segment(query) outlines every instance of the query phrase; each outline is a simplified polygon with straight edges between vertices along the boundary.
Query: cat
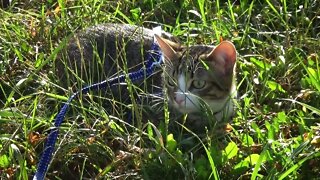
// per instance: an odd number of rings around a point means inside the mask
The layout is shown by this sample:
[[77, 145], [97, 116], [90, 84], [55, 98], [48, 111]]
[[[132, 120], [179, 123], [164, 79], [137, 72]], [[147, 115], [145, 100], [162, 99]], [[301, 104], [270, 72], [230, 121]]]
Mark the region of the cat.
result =
[[[232, 100], [236, 95], [235, 70], [236, 54], [236, 50], [233, 44], [228, 41], [223, 41], [216, 47], [205, 45], [192, 45], [188, 47], [173, 43], [166, 43], [166, 40], [156, 35], [156, 37], [162, 52], [165, 56], [164, 60], [165, 66], [164, 72], [165, 84], [168, 90], [168, 96], [169, 104], [182, 113], [189, 113], [198, 115], [206, 110], [210, 110], [216, 121], [229, 120], [234, 112], [234, 105]], [[201, 119], [193, 118], [189, 118], [198, 120], [201, 125], [202, 124]], [[206, 106], [210, 109], [206, 109], [205, 106]]]
[[[143, 65], [148, 53], [150, 53], [151, 45], [155, 38], [161, 50], [164, 62], [163, 67], [158, 69], [150, 78], [139, 81], [138, 90], [140, 93], [151, 94], [162, 92], [166, 95], [170, 109], [175, 116], [184, 114], [188, 114], [187, 122], [194, 130], [209, 124], [203, 115], [214, 118], [214, 122], [219, 122], [231, 119], [234, 112], [234, 108], [233, 99], [236, 95], [235, 70], [236, 56], [236, 50], [233, 44], [228, 41], [223, 41], [216, 47], [209, 45], [196, 45], [184, 46], [177, 38], [166, 32], [162, 32], [157, 35], [150, 29], [133, 25], [108, 23], [90, 27], [74, 35], [69, 41], [65, 49], [56, 62], [56, 73], [63, 85], [71, 86], [85, 86], [82, 84], [91, 84], [104, 80], [108, 78], [117, 76], [125, 72], [138, 70]], [[121, 88], [117, 87], [108, 92], [113, 92], [112, 97], [117, 97], [117, 100], [122, 101], [128, 96], [124, 94], [127, 90], [126, 86]], [[155, 112], [154, 109], [150, 111], [154, 116], [158, 116], [160, 112]], [[122, 95], [122, 99], [118, 97]]]

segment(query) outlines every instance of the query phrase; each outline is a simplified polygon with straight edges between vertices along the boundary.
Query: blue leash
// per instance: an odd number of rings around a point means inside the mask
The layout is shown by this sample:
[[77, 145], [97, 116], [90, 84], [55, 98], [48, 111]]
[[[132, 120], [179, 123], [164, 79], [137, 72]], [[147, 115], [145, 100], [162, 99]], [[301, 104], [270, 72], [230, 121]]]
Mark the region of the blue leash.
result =
[[[81, 94], [85, 94], [91, 91], [95, 90], [99, 90], [121, 83], [125, 82], [126, 77], [123, 73], [123, 75], [106, 80], [83, 88], [79, 91], [73, 94], [63, 106], [60, 110], [55, 119], [54, 127], [51, 130], [47, 138], [45, 148], [40, 160], [36, 173], [34, 176], [33, 180], [43, 180], [48, 169], [48, 166], [52, 158], [52, 156], [59, 131], [59, 128], [63, 121], [66, 113], [70, 104], [73, 99], [77, 97]], [[160, 48], [156, 42], [154, 41], [151, 47], [151, 52], [147, 55], [146, 67], [134, 72], [128, 73], [128, 76], [132, 82], [147, 77], [151, 76], [154, 71], [156, 67], [159, 67], [163, 60], [162, 55]]]

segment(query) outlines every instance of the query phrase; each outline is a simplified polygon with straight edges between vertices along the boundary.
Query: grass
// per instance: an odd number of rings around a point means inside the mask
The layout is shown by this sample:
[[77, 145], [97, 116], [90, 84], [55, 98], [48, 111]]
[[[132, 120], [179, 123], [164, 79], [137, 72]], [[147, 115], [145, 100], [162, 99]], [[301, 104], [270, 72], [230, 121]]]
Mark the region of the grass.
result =
[[[81, 101], [75, 101], [61, 128], [55, 155], [47, 175], [49, 179], [116, 178], [173, 179], [317, 179], [320, 172], [320, 71], [319, 66], [320, 34], [319, 1], [250, 1], [246, 0], [230, 1], [151, 1], [98, 1], [92, 0], [60, 1], [32, 1], [12, 2], [11, 6], [0, 10], [0, 121], [0, 179], [30, 179], [34, 173], [44, 146], [44, 142], [56, 113], [70, 94], [70, 90], [62, 89], [53, 75], [53, 62], [63, 45], [64, 38], [76, 31], [99, 23], [112, 22], [135, 24], [150, 27], [158, 23], [166, 30], [176, 35], [187, 44], [200, 43], [215, 44], [222, 39], [233, 40], [238, 52], [237, 72], [238, 94], [236, 116], [223, 136], [208, 132], [205, 137], [199, 137], [186, 128], [184, 129], [191, 137], [178, 136], [167, 128], [166, 122], [157, 128], [152, 122], [134, 122], [135, 126], [131, 126], [126, 120], [128, 115], [120, 109], [114, 108], [111, 113], [102, 106], [103, 96], [97, 101], [94, 94], [89, 104]], [[139, 116], [138, 102], [120, 107], [131, 109], [134, 115]], [[132, 85], [131, 94], [138, 90]], [[119, 106], [119, 102], [113, 102], [115, 107]], [[170, 121], [166, 110], [166, 121]]]

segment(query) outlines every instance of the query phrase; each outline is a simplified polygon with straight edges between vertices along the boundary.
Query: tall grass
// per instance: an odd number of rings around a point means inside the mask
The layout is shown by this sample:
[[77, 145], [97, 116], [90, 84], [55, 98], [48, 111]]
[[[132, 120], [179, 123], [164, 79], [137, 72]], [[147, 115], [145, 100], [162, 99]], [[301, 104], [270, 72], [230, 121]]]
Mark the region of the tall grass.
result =
[[[159, 23], [166, 30], [176, 35], [186, 44], [204, 43], [216, 44], [222, 39], [233, 41], [238, 51], [237, 72], [238, 92], [237, 107], [234, 119], [226, 128], [223, 133], [207, 131], [204, 136], [198, 136], [182, 125], [180, 130], [190, 135], [184, 136], [167, 127], [169, 122], [174, 123], [170, 116], [166, 102], [164, 105], [165, 121], [158, 126], [141, 118], [141, 103], [133, 101], [127, 104], [110, 100], [111, 108], [105, 109], [104, 102], [109, 101], [103, 92], [93, 93], [87, 98], [74, 102], [61, 128], [55, 154], [47, 175], [49, 179], [84, 178], [204, 179], [318, 179], [320, 162], [319, 152], [320, 140], [320, 87], [319, 50], [320, 22], [318, 9], [320, 5], [319, 1], [251, 1], [245, 0], [231, 1], [155, 1], [151, 0], [139, 1], [98, 1], [92, 0], [60, 1], [14, 1], [10, 7], [0, 10], [0, 89], [0, 179], [30, 179], [34, 173], [44, 146], [44, 142], [56, 113], [74, 89], [63, 89], [54, 75], [53, 63], [70, 35], [79, 30], [100, 23], [111, 22], [135, 24], [151, 27]], [[140, 90], [128, 80], [130, 94], [132, 98]], [[137, 122], [129, 123], [130, 115], [139, 117]]]

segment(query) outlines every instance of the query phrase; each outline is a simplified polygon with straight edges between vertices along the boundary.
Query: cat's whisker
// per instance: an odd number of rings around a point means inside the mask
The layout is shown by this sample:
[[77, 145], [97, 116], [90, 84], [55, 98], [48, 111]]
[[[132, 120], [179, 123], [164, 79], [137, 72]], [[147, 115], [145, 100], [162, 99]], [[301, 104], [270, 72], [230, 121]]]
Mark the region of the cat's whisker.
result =
[[159, 102], [157, 103], [153, 103], [152, 106], [153, 107], [157, 108], [155, 107], [161, 107], [160, 110], [163, 106], [163, 103]]

